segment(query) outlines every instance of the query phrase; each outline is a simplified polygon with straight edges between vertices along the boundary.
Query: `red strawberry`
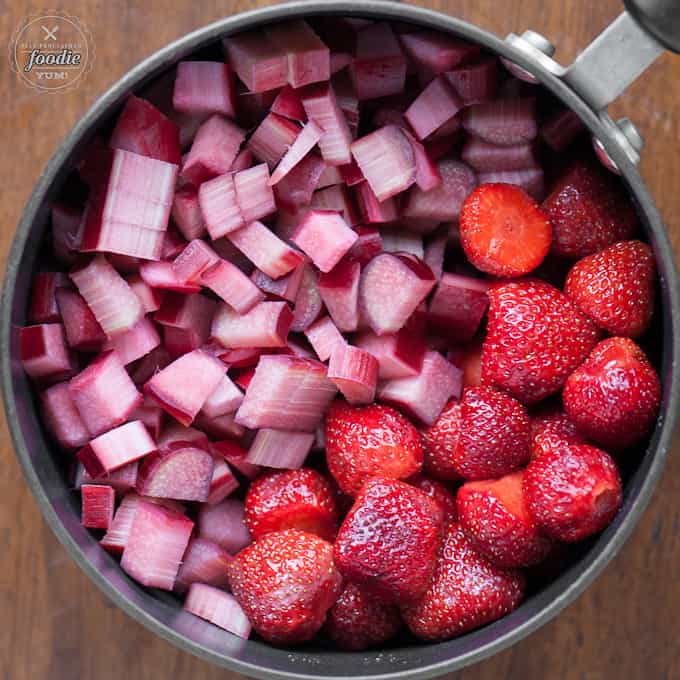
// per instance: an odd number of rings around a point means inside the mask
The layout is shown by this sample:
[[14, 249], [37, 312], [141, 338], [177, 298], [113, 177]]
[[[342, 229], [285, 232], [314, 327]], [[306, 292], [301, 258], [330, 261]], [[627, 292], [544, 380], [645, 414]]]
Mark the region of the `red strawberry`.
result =
[[609, 173], [595, 164], [577, 163], [565, 173], [542, 204], [542, 208], [551, 221], [553, 232], [551, 252], [560, 257], [577, 258], [592, 254], [618, 241], [630, 238], [636, 228], [638, 220], [632, 204], [620, 183]]
[[619, 242], [597, 253], [584, 258], [575, 264], [567, 278], [565, 286], [565, 294], [578, 305], [581, 310], [594, 320], [596, 324], [612, 335], [638, 337], [648, 328], [653, 313], [655, 292], [655, 265], [651, 249], [647, 244], [634, 240]]
[[563, 411], [553, 408], [541, 412], [531, 417], [531, 455], [532, 459], [551, 449], [572, 444], [584, 444], [589, 442], [578, 430], [574, 422]]
[[245, 522], [253, 538], [256, 539], [269, 532], [292, 528], [314, 534], [330, 541], [334, 539], [337, 529], [337, 514], [334, 490], [328, 480], [315, 470], [308, 468], [294, 470], [274, 471], [261, 476], [251, 483], [245, 499]]
[[294, 529], [268, 533], [237, 554], [227, 568], [231, 589], [256, 631], [268, 642], [281, 645], [301, 642], [311, 639], [324, 623], [327, 611], [335, 602], [342, 589], [342, 580], [333, 563], [333, 546], [319, 537]]
[[445, 407], [433, 425], [421, 430], [423, 457], [423, 468], [426, 473], [438, 479], [447, 480], [460, 479], [453, 462], [453, 453], [458, 442], [460, 417], [460, 403], [451, 400]]
[[434, 575], [426, 592], [421, 599], [402, 608], [402, 616], [409, 629], [419, 638], [429, 641], [440, 641], [454, 637], [502, 617], [517, 607], [523, 597], [525, 582], [523, 577], [519, 572], [497, 568], [475, 550], [457, 523], [451, 523], [447, 527], [441, 546]]
[[561, 291], [546, 283], [532, 278], [493, 286], [489, 290], [490, 305], [488, 315], [487, 335], [483, 346], [482, 365], [482, 382], [506, 391], [524, 403], [535, 403], [560, 390], [570, 373], [582, 362], [598, 340], [599, 330]]
[[471, 386], [477, 386], [481, 384], [481, 367], [482, 345], [482, 341], [474, 341], [461, 347], [455, 347], [450, 350], [447, 359], [463, 371], [463, 377], [462, 381], [464, 387]]
[[344, 493], [355, 497], [366, 480], [376, 475], [399, 479], [405, 479], [419, 471], [422, 466], [423, 456], [419, 433], [413, 424], [393, 408], [381, 405], [351, 406], [342, 400], [337, 400], [332, 405], [326, 418], [325, 432], [327, 464], [330, 472]]
[[446, 486], [442, 483], [423, 474], [417, 474], [407, 480], [409, 484], [415, 486], [427, 495], [438, 504], [443, 513], [444, 521], [451, 521], [457, 519], [456, 498], [453, 492]]
[[489, 387], [481, 386], [464, 390], [461, 405], [460, 432], [457, 445], [453, 453], [453, 464], [459, 475], [465, 479], [478, 480], [500, 477], [509, 473], [516, 469], [528, 460], [530, 455], [530, 421], [525, 409], [518, 401], [504, 393]]
[[441, 533], [443, 514], [439, 506], [423, 492], [403, 482], [383, 477], [374, 477], [365, 484], [353, 507], [341, 525], [335, 544], [334, 557], [338, 569], [346, 579], [386, 603], [401, 603], [414, 600], [425, 591], [433, 571]]
[[518, 471], [496, 480], [467, 482], [459, 490], [457, 496], [458, 515], [461, 527], [475, 548], [493, 564], [503, 568], [512, 568], [530, 566], [543, 560], [550, 550], [551, 542], [541, 534], [537, 525], [528, 511], [522, 488], [523, 471]]
[[620, 477], [615, 462], [606, 452], [588, 445], [571, 445], [550, 450], [530, 462], [524, 473], [523, 488], [529, 511], [542, 530], [549, 536], [557, 540], [572, 542], [584, 539], [604, 529], [616, 515], [622, 504], [622, 489]]
[[551, 240], [551, 226], [547, 217], [535, 201], [522, 188], [510, 184], [495, 183], [478, 186], [468, 197], [462, 206], [459, 223], [461, 243], [468, 260], [480, 270], [494, 276], [507, 277], [523, 276], [539, 266], [548, 253]]
[[326, 624], [326, 630], [331, 639], [341, 648], [356, 651], [384, 644], [396, 634], [402, 626], [402, 622], [398, 607], [380, 602], [349, 582], [329, 612]]
[[564, 407], [567, 413], [582, 433], [605, 448], [612, 450], [621, 450], [640, 442], [651, 430], [659, 410], [661, 395], [660, 381], [656, 372], [639, 346], [629, 338], [609, 338], [599, 343], [586, 360], [568, 379], [563, 394]]

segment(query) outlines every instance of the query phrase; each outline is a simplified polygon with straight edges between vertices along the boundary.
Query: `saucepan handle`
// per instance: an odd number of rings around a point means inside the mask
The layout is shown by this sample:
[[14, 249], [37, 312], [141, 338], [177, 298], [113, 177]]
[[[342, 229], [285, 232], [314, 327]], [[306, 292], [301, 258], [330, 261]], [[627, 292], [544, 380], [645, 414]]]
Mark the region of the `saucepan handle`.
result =
[[676, 0], [624, 0], [627, 11], [640, 25], [648, 33], [667, 49], [680, 54], [680, 2]]

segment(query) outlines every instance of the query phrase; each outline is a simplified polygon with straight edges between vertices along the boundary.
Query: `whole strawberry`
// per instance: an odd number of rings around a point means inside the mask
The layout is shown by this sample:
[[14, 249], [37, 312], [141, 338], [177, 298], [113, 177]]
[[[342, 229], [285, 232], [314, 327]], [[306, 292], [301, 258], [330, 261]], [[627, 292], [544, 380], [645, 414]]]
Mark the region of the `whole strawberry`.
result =
[[251, 483], [245, 498], [245, 522], [253, 538], [256, 539], [269, 532], [292, 528], [315, 534], [329, 541], [334, 539], [337, 529], [337, 516], [335, 492], [328, 480], [315, 470], [308, 468], [302, 468], [295, 470], [273, 471], [259, 477]]
[[443, 514], [443, 518], [445, 522], [457, 519], [456, 498], [453, 492], [443, 483], [423, 474], [417, 474], [406, 481], [419, 489], [437, 503], [441, 509]]
[[454, 480], [460, 478], [453, 461], [453, 454], [458, 443], [460, 420], [460, 404], [456, 401], [450, 401], [444, 408], [434, 424], [421, 430], [421, 435], [423, 455], [423, 469], [430, 475], [438, 479], [447, 480]]
[[365, 484], [353, 507], [341, 525], [335, 544], [334, 559], [338, 569], [346, 579], [386, 603], [401, 603], [414, 600], [425, 591], [433, 571], [441, 534], [443, 514], [439, 506], [423, 492], [401, 481], [375, 476]]
[[584, 444], [589, 442], [579, 431], [575, 424], [564, 411], [556, 408], [551, 408], [542, 411], [531, 417], [531, 455], [532, 459], [551, 449], [572, 444]]
[[326, 630], [330, 638], [342, 649], [357, 651], [381, 645], [391, 639], [402, 628], [402, 620], [397, 606], [383, 603], [363, 591], [349, 582], [329, 612], [326, 624]]
[[598, 344], [583, 364], [568, 378], [563, 395], [563, 401], [566, 412], [583, 434], [608, 450], [618, 451], [639, 443], [648, 435], [655, 422], [660, 407], [661, 389], [658, 375], [639, 346], [630, 339], [617, 337], [604, 340]]
[[552, 239], [551, 252], [555, 255], [568, 258], [578, 258], [597, 252], [618, 241], [630, 238], [639, 222], [633, 206], [624, 190], [612, 175], [597, 165], [579, 163], [569, 168], [557, 183], [542, 204], [542, 208], [552, 223]]
[[612, 335], [631, 337], [639, 337], [648, 327], [653, 314], [655, 291], [655, 266], [651, 248], [646, 244], [636, 240], [618, 242], [597, 253], [584, 258], [575, 264], [567, 278], [564, 293], [599, 326]]
[[497, 568], [476, 551], [458, 524], [454, 522], [448, 525], [439, 553], [434, 574], [424, 595], [414, 603], [401, 607], [402, 617], [413, 634], [426, 641], [443, 641], [503, 617], [517, 607], [523, 596], [525, 584], [523, 576], [519, 572]]
[[588, 445], [572, 445], [553, 449], [532, 460], [524, 472], [523, 489], [529, 511], [536, 522], [547, 535], [557, 540], [568, 542], [580, 541], [604, 529], [616, 515], [622, 504], [622, 486], [616, 464], [606, 452]]
[[365, 406], [351, 406], [342, 400], [336, 400], [327, 414], [325, 428], [326, 455], [329, 471], [342, 491], [355, 498], [365, 481], [376, 475], [398, 479], [405, 479], [419, 471], [424, 461], [419, 432], [410, 421], [393, 408], [376, 404]]
[[518, 471], [496, 480], [467, 482], [459, 490], [457, 496], [458, 515], [461, 527], [476, 549], [497, 567], [512, 568], [531, 566], [543, 560], [550, 551], [551, 541], [542, 535], [536, 523], [528, 511], [522, 488], [523, 471]]
[[549, 284], [535, 279], [525, 279], [492, 286], [488, 293], [490, 300], [487, 335], [483, 346], [482, 365], [482, 383], [504, 390], [523, 403], [535, 403], [560, 390], [571, 372], [584, 360], [598, 340], [600, 330], [564, 294]]
[[333, 546], [317, 536], [294, 529], [267, 533], [238, 554], [227, 568], [231, 589], [255, 630], [268, 642], [278, 645], [298, 643], [311, 639], [323, 625], [327, 611], [335, 602], [342, 589], [342, 580], [333, 562]]
[[454, 466], [460, 477], [471, 480], [480, 480], [499, 477], [511, 472], [528, 461], [530, 453], [530, 422], [526, 410], [519, 402], [508, 395], [490, 387], [481, 386], [465, 389], [461, 401], [460, 435], [453, 456]]

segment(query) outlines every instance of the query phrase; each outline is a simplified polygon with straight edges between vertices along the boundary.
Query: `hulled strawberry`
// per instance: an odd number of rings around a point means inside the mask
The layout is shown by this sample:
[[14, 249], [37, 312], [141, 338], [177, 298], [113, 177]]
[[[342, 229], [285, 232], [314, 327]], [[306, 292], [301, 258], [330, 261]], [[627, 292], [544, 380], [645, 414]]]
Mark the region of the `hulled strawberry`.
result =
[[423, 469], [430, 475], [438, 479], [447, 480], [454, 480], [460, 478], [453, 461], [453, 455], [458, 441], [460, 425], [460, 404], [456, 401], [450, 401], [445, 407], [433, 425], [422, 429], [421, 434], [423, 457]]
[[415, 486], [437, 503], [443, 512], [443, 518], [445, 522], [457, 519], [456, 498], [453, 492], [443, 483], [423, 474], [417, 474], [407, 480], [409, 484]]
[[420, 470], [424, 461], [419, 432], [410, 421], [393, 408], [376, 404], [365, 406], [351, 406], [341, 399], [332, 404], [325, 421], [326, 456], [329, 470], [343, 492], [355, 498], [366, 480], [375, 475], [398, 479], [406, 479]]
[[609, 450], [621, 450], [639, 443], [650, 432], [659, 410], [661, 395], [660, 381], [656, 372], [639, 346], [629, 338], [609, 338], [599, 343], [586, 360], [568, 379], [563, 394], [564, 409], [581, 432], [595, 442]]
[[557, 408], [551, 408], [542, 411], [531, 417], [531, 459], [535, 458], [544, 452], [560, 446], [566, 446], [572, 444], [583, 444], [588, 443], [587, 438], [581, 434], [575, 424], [564, 411]]
[[518, 571], [501, 569], [494, 566], [474, 549], [458, 523], [448, 524], [438, 557], [435, 571], [425, 594], [417, 601], [401, 608], [403, 619], [413, 634], [426, 641], [441, 641], [457, 636], [502, 617], [517, 607], [523, 596], [525, 584], [523, 576]]
[[612, 521], [622, 504], [622, 485], [616, 465], [613, 460], [606, 452], [588, 445], [572, 445], [553, 449], [532, 460], [524, 472], [523, 489], [529, 511], [536, 522], [547, 535], [557, 540], [568, 542], [580, 541], [602, 530]]
[[315, 470], [308, 468], [302, 468], [295, 470], [273, 471], [259, 477], [251, 483], [245, 498], [245, 522], [253, 538], [256, 539], [269, 532], [293, 528], [308, 532], [330, 541], [334, 539], [337, 528], [337, 515], [335, 492], [328, 480]]
[[506, 568], [526, 567], [537, 563], [544, 559], [550, 550], [551, 541], [542, 535], [536, 523], [528, 511], [522, 488], [523, 471], [518, 471], [496, 480], [467, 482], [458, 490], [457, 499], [458, 515], [461, 527], [476, 549], [496, 566]]
[[490, 305], [488, 315], [488, 328], [482, 355], [482, 382], [506, 391], [519, 400], [528, 404], [535, 403], [560, 390], [571, 372], [584, 360], [598, 340], [600, 330], [564, 294], [549, 284], [535, 279], [526, 279], [492, 286], [489, 291]]
[[438, 504], [420, 490], [401, 481], [382, 477], [374, 477], [365, 484], [354, 505], [342, 523], [335, 542], [334, 557], [338, 569], [346, 579], [382, 601], [390, 603], [402, 603], [414, 600], [426, 590], [433, 571], [442, 528], [443, 514]]
[[328, 610], [335, 602], [342, 589], [342, 579], [333, 562], [333, 545], [316, 536], [293, 528], [266, 534], [237, 554], [227, 568], [231, 589], [255, 630], [269, 643], [281, 645], [303, 642], [313, 637], [323, 624]]
[[600, 327], [612, 335], [638, 338], [648, 327], [653, 314], [655, 291], [655, 266], [651, 248], [646, 244], [636, 240], [617, 242], [597, 253], [584, 258], [575, 264], [566, 279], [565, 294]]

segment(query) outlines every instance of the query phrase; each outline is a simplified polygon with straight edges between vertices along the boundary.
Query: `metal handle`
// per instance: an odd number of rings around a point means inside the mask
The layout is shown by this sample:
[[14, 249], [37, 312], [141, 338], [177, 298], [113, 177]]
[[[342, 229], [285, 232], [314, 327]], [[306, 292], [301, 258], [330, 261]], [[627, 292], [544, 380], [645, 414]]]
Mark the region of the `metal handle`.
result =
[[680, 54], [680, 2], [676, 0], [623, 0], [627, 10], [645, 30], [667, 49]]

